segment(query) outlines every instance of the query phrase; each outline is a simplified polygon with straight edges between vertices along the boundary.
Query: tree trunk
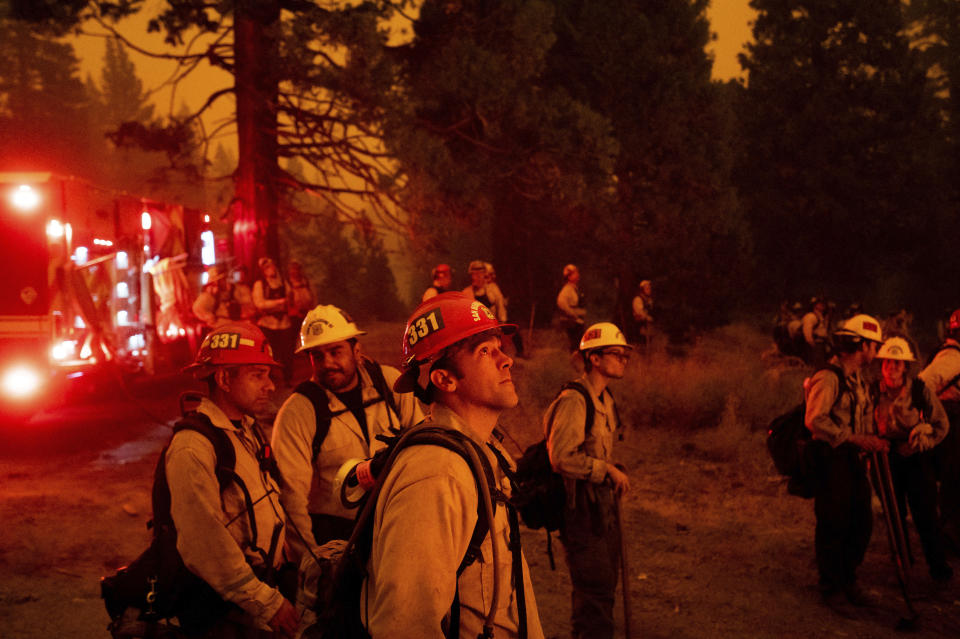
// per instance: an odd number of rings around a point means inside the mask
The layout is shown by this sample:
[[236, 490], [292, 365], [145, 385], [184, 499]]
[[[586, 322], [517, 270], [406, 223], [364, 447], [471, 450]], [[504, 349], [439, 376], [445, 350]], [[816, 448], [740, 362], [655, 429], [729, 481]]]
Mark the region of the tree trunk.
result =
[[276, 110], [278, 83], [272, 64], [277, 58], [276, 28], [280, 16], [277, 0], [237, 0], [235, 17], [235, 81], [238, 140], [238, 161], [235, 214], [233, 224], [234, 255], [237, 265], [246, 265], [250, 273], [256, 273], [256, 259], [267, 254], [275, 259], [278, 255], [277, 202], [277, 121]]

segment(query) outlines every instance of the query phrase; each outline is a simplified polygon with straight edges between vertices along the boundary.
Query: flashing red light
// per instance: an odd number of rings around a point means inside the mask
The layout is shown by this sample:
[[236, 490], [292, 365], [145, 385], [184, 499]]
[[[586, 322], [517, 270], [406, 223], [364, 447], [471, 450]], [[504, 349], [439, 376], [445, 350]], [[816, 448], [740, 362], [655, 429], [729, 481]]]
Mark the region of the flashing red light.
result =
[[11, 202], [14, 207], [22, 211], [27, 212], [34, 210], [40, 204], [40, 195], [34, 188], [29, 185], [23, 184], [17, 187], [10, 196]]
[[41, 376], [37, 370], [27, 365], [17, 365], [7, 370], [3, 376], [2, 381], [2, 388], [4, 393], [12, 398], [21, 399], [29, 397], [37, 392], [41, 385]]

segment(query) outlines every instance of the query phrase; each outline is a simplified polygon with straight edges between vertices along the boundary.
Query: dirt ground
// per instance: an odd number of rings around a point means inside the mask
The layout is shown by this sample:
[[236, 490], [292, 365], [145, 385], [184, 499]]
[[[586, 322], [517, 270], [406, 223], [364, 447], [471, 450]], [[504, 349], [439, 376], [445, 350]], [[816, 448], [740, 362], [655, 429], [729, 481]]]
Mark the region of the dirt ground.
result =
[[[744, 433], [735, 457], [718, 454], [711, 432], [682, 436], [666, 424], [629, 431], [616, 456], [628, 466], [633, 489], [624, 502], [633, 637], [894, 637], [894, 626], [905, 611], [879, 514], [861, 577], [863, 585], [882, 600], [881, 606], [845, 618], [821, 606], [815, 584], [812, 501], [789, 497], [767, 459], [761, 433]], [[144, 384], [129, 397], [102, 397], [0, 443], [0, 639], [105, 638], [108, 619], [99, 596], [98, 578], [133, 559], [148, 543], [149, 491], [156, 455], [170, 433], [161, 423], [172, 418], [180, 380], [168, 380], [163, 386]], [[543, 531], [527, 531], [524, 536], [525, 553], [532, 571], [543, 625], [549, 637], [569, 637], [569, 583], [560, 543], [553, 539], [558, 569], [550, 571]], [[918, 561], [911, 571], [910, 596], [921, 617], [915, 635], [927, 637], [960, 637], [960, 579], [940, 588], [929, 579], [914, 535]], [[540, 429], [535, 419], [506, 420], [519, 446], [534, 442]], [[522, 360], [515, 365], [518, 380], [531, 362]], [[618, 625], [622, 629], [622, 600], [617, 596]], [[535, 414], [535, 408], [520, 406], [518, 415]]]

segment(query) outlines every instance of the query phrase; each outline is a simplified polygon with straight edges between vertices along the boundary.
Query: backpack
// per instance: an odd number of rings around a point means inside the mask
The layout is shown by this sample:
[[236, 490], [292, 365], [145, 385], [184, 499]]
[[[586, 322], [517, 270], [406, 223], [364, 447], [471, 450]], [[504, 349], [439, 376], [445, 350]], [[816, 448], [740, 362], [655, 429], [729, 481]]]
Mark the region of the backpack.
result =
[[[517, 462], [517, 468], [511, 479], [516, 486], [512, 501], [524, 524], [531, 529], [545, 529], [547, 534], [547, 551], [552, 570], [556, 568], [552, 550], [551, 532], [559, 530], [563, 523], [563, 514], [567, 499], [563, 477], [554, 471], [550, 461], [547, 446], [547, 437], [527, 447]], [[588, 390], [578, 381], [569, 381], [562, 386], [556, 397], [568, 389], [574, 390], [582, 395], [586, 406], [585, 429], [585, 438], [588, 437], [593, 427], [596, 409]], [[555, 415], [551, 414], [547, 420], [548, 429]], [[554, 405], [553, 413], [558, 408]]]
[[[310, 401], [314, 409], [316, 420], [316, 428], [311, 446], [312, 454], [311, 460], [315, 461], [319, 454], [323, 443], [330, 429], [332, 418], [349, 411], [349, 408], [335, 413], [330, 410], [326, 391], [315, 382], [308, 380], [300, 383], [293, 391], [302, 395]], [[378, 363], [364, 358], [362, 362], [370, 376], [373, 386], [379, 394], [381, 399], [364, 401], [364, 408], [381, 400], [387, 403], [388, 419], [392, 420], [391, 415], [396, 415], [399, 420], [400, 414], [394, 396], [386, 381], [381, 367]]]
[[[812, 436], [805, 424], [806, 399], [785, 413], [772, 420], [769, 426], [766, 442], [767, 448], [777, 470], [782, 475], [788, 477], [787, 490], [789, 494], [805, 498], [814, 497], [810, 464], [807, 452], [808, 445], [812, 440]], [[839, 385], [838, 397], [848, 390], [842, 370], [835, 366], [829, 365], [819, 370], [829, 370], [838, 377]]]
[[[198, 432], [210, 441], [215, 451], [215, 472], [221, 493], [233, 482], [239, 486], [245, 498], [251, 531], [257, 531], [250, 495], [243, 482], [235, 472], [236, 458], [235, 450], [226, 432], [214, 426], [206, 415], [190, 410], [173, 427], [173, 434], [160, 454], [155, 471], [152, 492], [152, 518], [146, 525], [154, 533], [150, 545], [127, 566], [120, 568], [114, 575], [101, 577], [101, 596], [112, 620], [109, 629], [115, 637], [142, 636], [148, 625], [176, 617], [179, 627], [168, 624], [169, 632], [175, 634], [174, 627], [187, 637], [201, 637], [236, 606], [223, 600], [215, 590], [186, 567], [176, 547], [177, 533], [170, 512], [171, 498], [166, 476], [165, 459], [171, 442], [178, 432], [188, 430]], [[128, 608], [138, 612], [132, 617], [126, 612]], [[272, 460], [266, 447], [266, 463]], [[274, 542], [271, 552], [276, 550]]]
[[[301, 635], [305, 639], [370, 639], [363, 624], [360, 595], [372, 546], [374, 516], [380, 489], [397, 455], [402, 449], [416, 445], [430, 445], [441, 446], [461, 456], [472, 470], [478, 494], [477, 519], [467, 550], [457, 570], [457, 577], [481, 556], [480, 547], [490, 530], [491, 520], [487, 518], [486, 501], [482, 496], [486, 494], [493, 509], [500, 503], [507, 507], [510, 526], [510, 549], [513, 555], [512, 570], [514, 576], [513, 583], [518, 584], [517, 598], [520, 615], [520, 637], [525, 639], [527, 621], [520, 549], [519, 521], [516, 512], [496, 488], [493, 471], [489, 461], [479, 446], [462, 433], [441, 427], [420, 425], [394, 437], [378, 436], [388, 446], [380, 451], [369, 461], [372, 474], [377, 478], [375, 486], [365, 497], [349, 540], [333, 540], [321, 546], [317, 558], [318, 570], [301, 575], [301, 580], [309, 583], [310, 595], [298, 598], [316, 614], [316, 621]], [[453, 600], [445, 636], [451, 638], [459, 637], [459, 593]], [[503, 470], [506, 462], [495, 447], [491, 446]]]

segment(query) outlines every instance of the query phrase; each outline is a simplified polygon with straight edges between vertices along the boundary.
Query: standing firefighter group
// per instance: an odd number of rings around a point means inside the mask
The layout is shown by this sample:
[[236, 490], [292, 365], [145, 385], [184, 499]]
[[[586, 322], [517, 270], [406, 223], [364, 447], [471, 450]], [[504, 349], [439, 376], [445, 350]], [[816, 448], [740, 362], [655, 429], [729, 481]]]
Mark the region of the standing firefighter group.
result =
[[[274, 387], [270, 374], [280, 366], [263, 331], [249, 323], [220, 323], [206, 336], [190, 369], [207, 386], [205, 395], [180, 400], [184, 413], [158, 463], [154, 489], [153, 544], [129, 567], [102, 581], [114, 637], [158, 636], [167, 631], [190, 637], [242, 638], [265, 637], [544, 637], [528, 568], [522, 552], [515, 496], [521, 491], [516, 464], [501, 446], [497, 426], [501, 412], [518, 404], [510, 359], [500, 341], [517, 330], [497, 310], [495, 286], [477, 276], [469, 293], [444, 291], [445, 268], [434, 273], [436, 290], [413, 311], [402, 339], [402, 371], [372, 361], [362, 353], [360, 328], [342, 309], [324, 305], [311, 309], [301, 323], [298, 352], [309, 356], [313, 376], [296, 387], [277, 413], [269, 441], [254, 417], [266, 410]], [[614, 324], [599, 323], [582, 330], [578, 344], [585, 374], [564, 386], [545, 413], [544, 426], [550, 469], [564, 486], [561, 534], [573, 585], [572, 622], [575, 637], [612, 637], [614, 600], [620, 557], [619, 499], [631, 485], [623, 467], [613, 463], [613, 447], [622, 426], [608, 383], [622, 377], [632, 349]]]
[[[844, 614], [849, 606], [873, 606], [873, 596], [859, 584], [856, 573], [864, 558], [872, 532], [873, 520], [871, 484], [879, 497], [890, 539], [900, 566], [909, 566], [910, 551], [904, 531], [908, 511], [916, 527], [931, 580], [948, 582], [954, 573], [947, 561], [947, 553], [960, 551], [960, 442], [956, 433], [960, 420], [960, 309], [949, 318], [945, 341], [918, 373], [916, 348], [904, 337], [883, 337], [880, 324], [874, 317], [860, 313], [843, 322], [832, 336], [833, 349], [804, 383], [803, 424], [808, 442], [801, 447], [803, 484], [800, 494], [813, 497], [816, 521], [815, 548], [821, 595], [828, 606]], [[866, 371], [875, 358], [881, 361], [875, 381], [868, 381]], [[906, 575], [901, 567], [901, 584], [906, 595]]]

